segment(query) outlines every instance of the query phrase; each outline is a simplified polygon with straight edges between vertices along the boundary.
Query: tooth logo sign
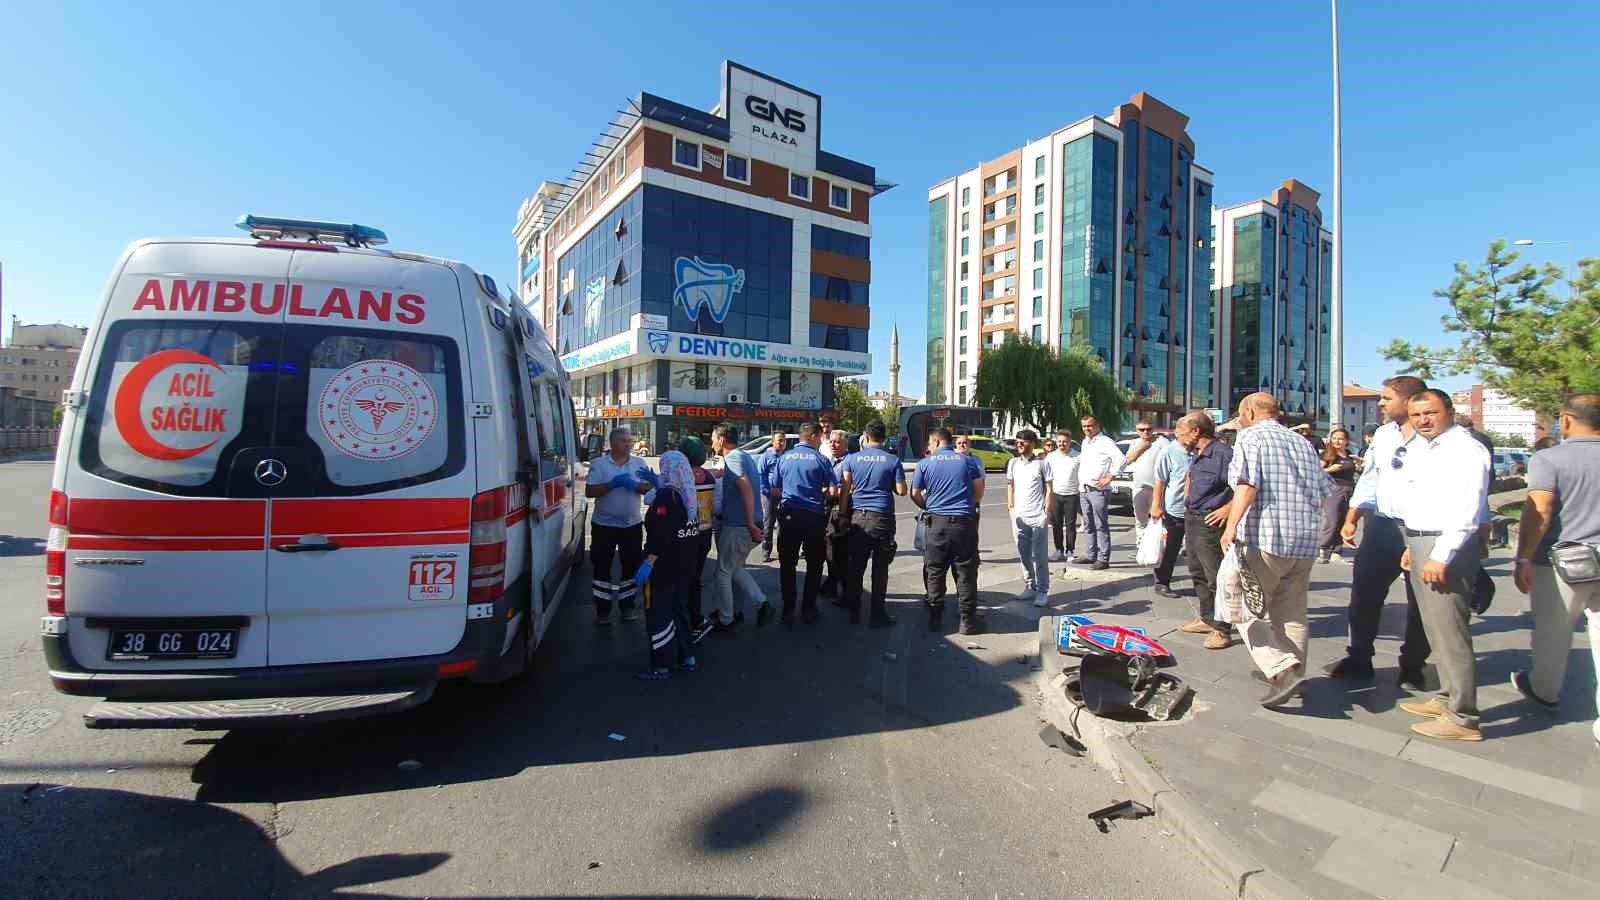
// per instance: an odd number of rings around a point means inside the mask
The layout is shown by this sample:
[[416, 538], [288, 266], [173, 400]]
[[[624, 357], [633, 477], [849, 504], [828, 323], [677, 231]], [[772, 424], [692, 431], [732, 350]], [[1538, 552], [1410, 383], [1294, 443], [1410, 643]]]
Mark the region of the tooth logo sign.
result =
[[721, 324], [729, 313], [734, 295], [742, 291], [745, 280], [745, 271], [726, 264], [708, 263], [698, 258], [678, 257], [675, 262], [676, 288], [674, 294], [674, 303], [681, 304], [692, 321], [697, 321], [702, 307], [706, 308], [714, 322]]
[[668, 332], [656, 331], [650, 331], [646, 333], [647, 342], [651, 351], [655, 353], [665, 353], [668, 348], [670, 340], [670, 335]]

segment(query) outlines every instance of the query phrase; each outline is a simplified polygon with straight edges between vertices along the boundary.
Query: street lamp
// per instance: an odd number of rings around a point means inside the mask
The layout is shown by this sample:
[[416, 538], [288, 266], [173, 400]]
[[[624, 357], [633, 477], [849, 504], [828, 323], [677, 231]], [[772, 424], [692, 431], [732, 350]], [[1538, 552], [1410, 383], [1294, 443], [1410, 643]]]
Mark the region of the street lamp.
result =
[[1576, 270], [1575, 251], [1575, 244], [1569, 240], [1541, 240], [1519, 239], [1512, 242], [1516, 246], [1523, 247], [1541, 245], [1564, 245], [1568, 248], [1569, 262], [1569, 267], [1566, 273], [1569, 297], [1569, 302], [1574, 298], [1573, 282], [1579, 276]]
[[1333, 226], [1334, 238], [1332, 267], [1330, 316], [1331, 320], [1329, 390], [1330, 429], [1342, 426], [1343, 410], [1343, 312], [1342, 303], [1343, 281], [1343, 249], [1341, 121], [1338, 14], [1338, 0], [1331, 0], [1333, 100]]

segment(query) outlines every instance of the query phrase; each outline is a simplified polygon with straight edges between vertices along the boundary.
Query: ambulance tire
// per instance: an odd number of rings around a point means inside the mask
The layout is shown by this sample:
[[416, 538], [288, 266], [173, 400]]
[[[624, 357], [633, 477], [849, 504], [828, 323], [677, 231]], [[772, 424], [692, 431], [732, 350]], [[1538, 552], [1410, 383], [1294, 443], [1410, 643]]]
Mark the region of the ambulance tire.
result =
[[523, 624], [511, 651], [518, 657], [513, 671], [508, 680], [519, 684], [531, 681], [537, 670], [539, 661], [538, 646], [534, 632], [534, 618], [531, 606], [523, 613]]

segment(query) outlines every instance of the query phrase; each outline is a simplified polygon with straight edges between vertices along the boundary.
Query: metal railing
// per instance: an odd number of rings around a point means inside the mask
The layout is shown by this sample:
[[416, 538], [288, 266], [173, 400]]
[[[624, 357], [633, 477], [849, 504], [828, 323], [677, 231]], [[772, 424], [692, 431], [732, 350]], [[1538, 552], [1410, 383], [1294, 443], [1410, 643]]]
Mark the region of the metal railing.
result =
[[0, 427], [0, 452], [6, 452], [42, 449], [54, 449], [59, 435], [59, 428], [20, 428]]

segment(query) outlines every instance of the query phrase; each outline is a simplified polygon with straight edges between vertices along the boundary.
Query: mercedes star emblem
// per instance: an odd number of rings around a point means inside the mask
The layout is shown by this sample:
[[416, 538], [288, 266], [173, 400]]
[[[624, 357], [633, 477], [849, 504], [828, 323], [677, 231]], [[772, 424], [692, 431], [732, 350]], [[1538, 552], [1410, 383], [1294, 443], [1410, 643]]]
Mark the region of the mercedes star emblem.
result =
[[276, 459], [265, 459], [258, 463], [254, 471], [254, 477], [259, 484], [268, 487], [274, 487], [283, 483], [287, 476], [287, 470], [284, 464]]

